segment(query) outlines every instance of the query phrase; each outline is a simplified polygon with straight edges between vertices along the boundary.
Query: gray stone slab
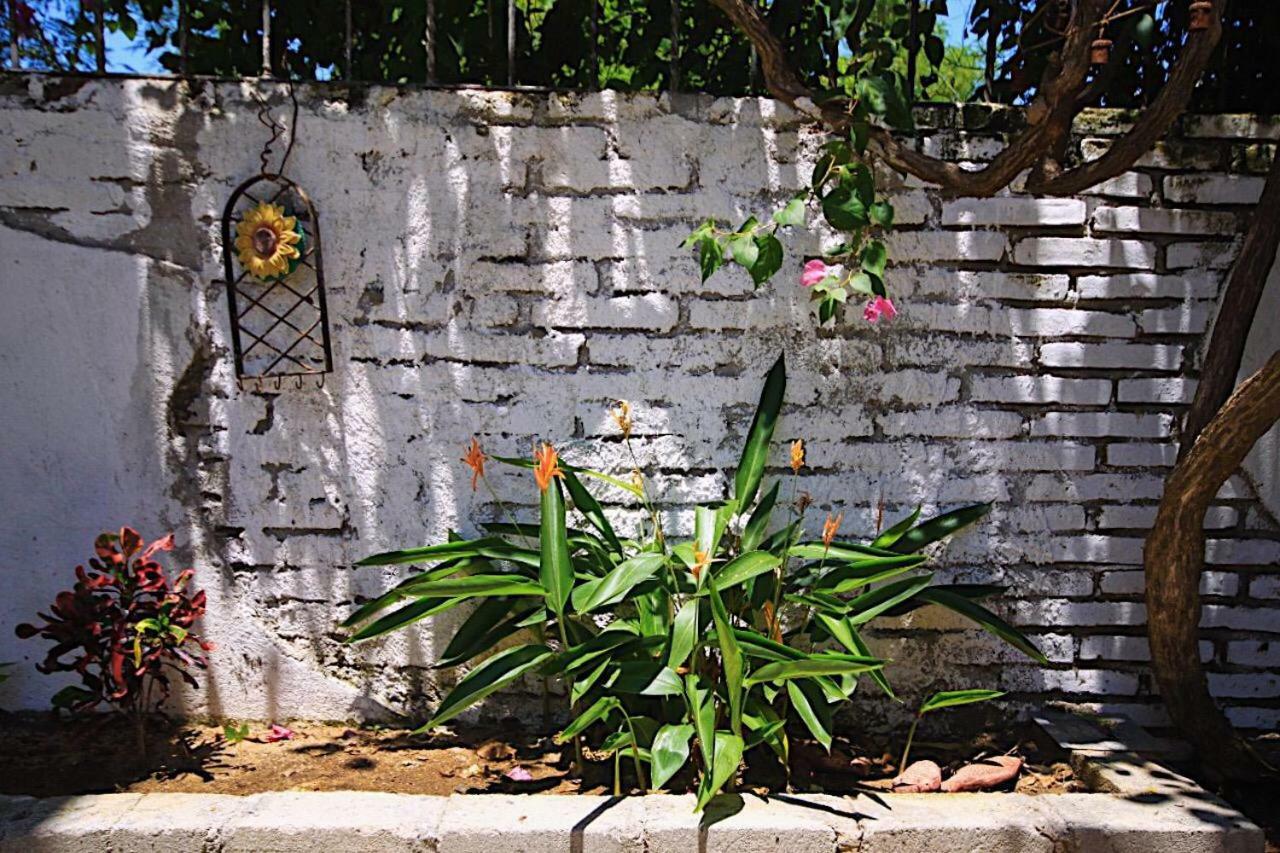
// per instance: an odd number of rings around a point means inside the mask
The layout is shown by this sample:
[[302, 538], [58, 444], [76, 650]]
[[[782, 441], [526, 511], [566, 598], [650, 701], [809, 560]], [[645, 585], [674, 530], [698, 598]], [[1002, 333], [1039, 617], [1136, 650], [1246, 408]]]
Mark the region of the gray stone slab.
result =
[[0, 848], [0, 853], [97, 853], [110, 849], [111, 832], [124, 815], [142, 801], [142, 794], [99, 794], [38, 799], [29, 808], [19, 807], [6, 818]]
[[642, 798], [644, 837], [647, 849], [656, 853], [695, 851], [702, 853], [772, 853], [777, 850], [792, 853], [832, 853], [842, 843], [855, 844], [860, 831], [849, 801], [836, 797], [806, 796], [777, 796], [766, 799], [752, 795], [723, 795], [714, 799], [703, 814], [694, 813], [694, 796], [653, 795]]
[[543, 853], [643, 853], [642, 820], [648, 798], [619, 798], [599, 796], [510, 795], [454, 795], [449, 797], [439, 824], [438, 853]]
[[371, 792], [281, 792], [261, 794], [245, 798], [244, 805], [223, 825], [221, 853], [314, 853], [319, 849], [349, 853], [388, 853], [392, 851], [435, 851], [436, 833], [446, 800], [440, 797]]
[[1203, 796], [1171, 797], [1159, 794], [1141, 795], [1064, 794], [1039, 797], [1040, 804], [1058, 815], [1065, 830], [1066, 849], [1102, 853], [1149, 853], [1153, 851], [1172, 853], [1262, 853], [1264, 841], [1260, 829], [1226, 804], [1202, 791]]
[[1059, 853], [1054, 841], [1066, 833], [1057, 814], [1042, 807], [1044, 797], [1015, 794], [959, 794], [892, 794], [874, 798], [860, 796], [855, 802], [858, 810], [866, 815], [861, 821], [861, 846], [855, 849], [869, 853], [934, 853], [938, 851], [981, 851], [991, 853]]
[[114, 823], [109, 834], [110, 850], [114, 853], [169, 853], [173, 851], [196, 851], [217, 850], [225, 838], [226, 827], [235, 818], [246, 812], [255, 802], [252, 798], [229, 795], [169, 793], [146, 795]]

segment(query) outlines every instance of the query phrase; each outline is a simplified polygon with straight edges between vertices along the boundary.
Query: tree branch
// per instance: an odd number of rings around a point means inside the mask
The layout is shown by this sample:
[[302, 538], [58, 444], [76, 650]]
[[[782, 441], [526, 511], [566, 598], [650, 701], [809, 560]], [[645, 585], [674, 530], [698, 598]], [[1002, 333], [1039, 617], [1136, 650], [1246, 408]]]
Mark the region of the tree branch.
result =
[[[1055, 143], [1067, 134], [1077, 109], [1076, 104], [1089, 68], [1089, 46], [1107, 0], [1081, 0], [1062, 50], [1049, 63], [1052, 73], [1047, 73], [1040, 93], [1027, 111], [1029, 125], [984, 168], [971, 172], [949, 162], [920, 153], [882, 128], [873, 128], [868, 145], [876, 156], [891, 167], [939, 185], [947, 195], [987, 196], [999, 191], [1055, 147]], [[777, 98], [794, 107], [797, 100], [812, 95], [787, 60], [784, 49], [755, 8], [743, 0], [712, 0], [756, 46], [767, 88]], [[821, 106], [821, 117], [834, 131], [845, 129], [849, 119], [841, 103]]]
[[1275, 157], [1260, 199], [1223, 293], [1194, 398], [1183, 425], [1179, 457], [1185, 457], [1204, 428], [1226, 401], [1235, 385], [1248, 335], [1269, 274], [1280, 247], [1280, 217], [1274, 214], [1280, 207], [1280, 157]]
[[1210, 29], [1188, 32], [1187, 40], [1167, 81], [1149, 107], [1145, 109], [1132, 128], [1109, 147], [1101, 157], [1042, 182], [1033, 179], [1028, 182], [1027, 191], [1039, 194], [1072, 195], [1126, 171], [1166, 133], [1185, 108], [1221, 37], [1221, 16], [1226, 0], [1214, 0], [1215, 6]]
[[1233, 728], [1211, 697], [1198, 651], [1198, 627], [1201, 609], [1198, 590], [1204, 559], [1204, 517], [1209, 505], [1225, 480], [1236, 470], [1255, 443], [1280, 417], [1280, 351], [1259, 371], [1239, 386], [1204, 430], [1186, 457], [1179, 461], [1170, 476], [1144, 550], [1144, 564], [1148, 628], [1152, 665], [1161, 695], [1176, 726], [1191, 741], [1205, 765], [1225, 779], [1244, 780], [1255, 778], [1266, 768]]

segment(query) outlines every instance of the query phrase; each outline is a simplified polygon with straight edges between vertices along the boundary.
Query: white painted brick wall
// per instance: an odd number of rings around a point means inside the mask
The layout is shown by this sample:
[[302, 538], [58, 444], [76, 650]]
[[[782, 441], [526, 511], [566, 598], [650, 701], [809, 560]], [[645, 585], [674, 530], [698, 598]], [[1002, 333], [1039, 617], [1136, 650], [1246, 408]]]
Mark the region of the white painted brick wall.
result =
[[[687, 534], [691, 503], [724, 495], [763, 372], [782, 348], [791, 378], [779, 439], [806, 438], [812, 467], [799, 482], [821, 510], [844, 507], [848, 534], [873, 535], [882, 503], [887, 523], [922, 503], [930, 513], [984, 498], [996, 502], [988, 520], [941, 551], [933, 567], [946, 582], [1006, 584], [994, 607], [1032, 632], [1053, 663], [1043, 671], [946, 612], [926, 608], [868, 637], [899, 660], [907, 686], [998, 686], [1035, 701], [1066, 696], [1163, 720], [1144, 676], [1142, 546], [1177, 446], [1175, 422], [1194, 388], [1198, 347], [1260, 177], [1230, 170], [1240, 143], [1276, 138], [1275, 122], [1242, 116], [1188, 117], [1192, 141], [1170, 138], [1128, 172], [1075, 198], [1032, 198], [1015, 187], [995, 199], [946, 199], [917, 180], [885, 175], [898, 211], [887, 280], [902, 313], [894, 323], [867, 326], [854, 310], [834, 329], [815, 332], [798, 268], [829, 234], [787, 236], [795, 251], [774, 283], [757, 290], [732, 267], [701, 283], [695, 257], [677, 245], [707, 215], [735, 222], [768, 212], [808, 179], [820, 136], [772, 101], [594, 93], [586, 96], [372, 89], [348, 100], [340, 90], [300, 88], [301, 132], [288, 171], [313, 194], [322, 214], [336, 369], [322, 388], [238, 389], [232, 375], [216, 221], [233, 185], [256, 170], [261, 134], [249, 85], [194, 83], [186, 96], [170, 81], [49, 82], [36, 77], [0, 96], [0, 255], [7, 264], [0, 294], [1, 379], [15, 401], [5, 425], [4, 492], [17, 495], [0, 547], [21, 579], [0, 602], [0, 624], [15, 624], [47, 605], [100, 528], [134, 522], [150, 536], [172, 528], [211, 599], [205, 630], [218, 645], [207, 691], [181, 696], [184, 708], [237, 717], [373, 717], [430, 706], [445, 683], [429, 670], [457, 616], [356, 649], [336, 643], [336, 619], [406, 574], [404, 568], [353, 568], [356, 559], [385, 548], [432, 541], [502, 515], [485, 492], [473, 494], [458, 457], [473, 434], [494, 454], [527, 454], [534, 439], [556, 440], [569, 460], [626, 474], [607, 409], [619, 397], [635, 405], [637, 457], [663, 492], [664, 517]], [[1244, 478], [1232, 478], [1208, 513], [1202, 653], [1234, 720], [1275, 724], [1280, 546], [1277, 527]], [[19, 660], [18, 675], [0, 688], [0, 707], [42, 707], [55, 685], [30, 669], [40, 649], [0, 631], [0, 660]], [[953, 115], [923, 146], [962, 160], [989, 160], [1004, 142]], [[1084, 156], [1095, 157], [1124, 123], [1102, 110], [1080, 118]], [[537, 500], [526, 476], [493, 467], [493, 484], [527, 517]], [[602, 491], [618, 524], [635, 531], [634, 501]], [[894, 713], [870, 692], [860, 699], [868, 715]]]

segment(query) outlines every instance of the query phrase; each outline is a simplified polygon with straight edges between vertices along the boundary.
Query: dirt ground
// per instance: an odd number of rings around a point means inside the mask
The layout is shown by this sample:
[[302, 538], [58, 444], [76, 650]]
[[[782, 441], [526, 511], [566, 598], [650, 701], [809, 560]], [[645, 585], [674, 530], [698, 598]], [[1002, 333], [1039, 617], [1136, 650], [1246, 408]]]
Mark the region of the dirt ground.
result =
[[[0, 793], [43, 796], [110, 791], [249, 794], [285, 790], [358, 790], [443, 795], [459, 792], [610, 793], [613, 784], [614, 760], [587, 750], [584, 774], [578, 778], [569, 773], [573, 749], [509, 720], [490, 727], [439, 731], [418, 736], [404, 729], [300, 723], [291, 725], [291, 738], [270, 742], [268, 726], [251, 724], [244, 740], [228, 739], [221, 727], [152, 722], [145, 755], [138, 745], [136, 728], [123, 718], [105, 715], [68, 720], [39, 715], [0, 720]], [[887, 788], [896, 768], [886, 744], [854, 744], [838, 738], [830, 755], [815, 743], [793, 739], [791, 790], [838, 793]], [[984, 736], [967, 743], [918, 743], [912, 756], [933, 759], [949, 771], [966, 762], [1009, 752], [1023, 757], [1027, 762], [1014, 790], [1033, 794], [1083, 790], [1066, 765], [1044, 754], [1034, 740], [1018, 735]], [[742, 788], [763, 793], [787, 788], [785, 773], [769, 752], [761, 749], [750, 753]], [[623, 788], [636, 787], [630, 760], [621, 764]], [[672, 781], [674, 790], [691, 783], [688, 776]]]

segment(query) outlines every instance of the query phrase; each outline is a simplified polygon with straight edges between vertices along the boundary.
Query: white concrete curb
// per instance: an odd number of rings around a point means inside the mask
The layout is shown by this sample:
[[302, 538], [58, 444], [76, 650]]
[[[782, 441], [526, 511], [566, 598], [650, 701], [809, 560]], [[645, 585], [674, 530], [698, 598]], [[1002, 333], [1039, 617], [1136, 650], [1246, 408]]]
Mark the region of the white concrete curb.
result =
[[1264, 834], [1243, 815], [1190, 780], [1127, 750], [1130, 745], [1072, 716], [1048, 710], [1035, 718], [1044, 733], [1071, 751], [1076, 773], [1100, 793], [1027, 795], [1004, 793], [941, 794], [725, 796], [714, 801], [704, 816], [693, 813], [693, 796], [456, 795], [440, 797], [371, 792], [278, 792], [246, 796], [187, 794], [118, 794], [47, 798], [0, 796], [0, 853], [312, 853], [323, 848], [336, 853], [599, 853], [932, 853], [946, 851], [1030, 853], [1262, 853]]
[[4, 853], [176, 853], [310, 853], [322, 849], [360, 853], [435, 851], [442, 853], [656, 853], [696, 851], [700, 853], [834, 853], [838, 851], [1030, 851], [1034, 853], [1176, 851], [1183, 853], [1257, 853], [1264, 848], [1260, 830], [1225, 804], [1198, 788], [1196, 793], [1071, 794], [1030, 796], [1017, 794], [929, 794], [847, 798], [817, 795], [725, 797], [703, 817], [693, 814], [693, 797], [661, 795], [625, 798], [541, 795], [460, 795], [438, 797], [362, 792], [283, 792], [247, 796], [184, 794], [119, 794], [44, 799], [0, 797], [0, 850]]

